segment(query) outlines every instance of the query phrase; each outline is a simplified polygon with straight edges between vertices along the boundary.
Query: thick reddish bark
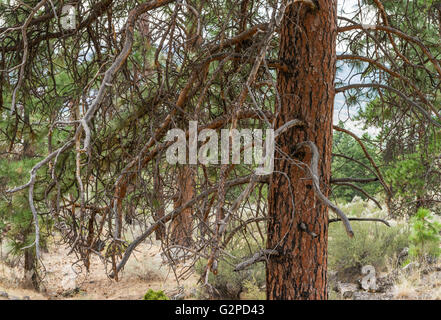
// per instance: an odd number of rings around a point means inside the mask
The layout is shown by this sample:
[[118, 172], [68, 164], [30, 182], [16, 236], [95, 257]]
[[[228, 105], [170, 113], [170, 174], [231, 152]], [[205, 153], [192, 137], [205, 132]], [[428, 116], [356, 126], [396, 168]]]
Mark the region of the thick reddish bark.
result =
[[[171, 243], [174, 244], [184, 246], [190, 246], [192, 242], [193, 216], [193, 209], [190, 207], [183, 210], [181, 214], [177, 215], [172, 221], [171, 226]], [[188, 165], [186, 165], [179, 168], [179, 173], [177, 178], [178, 194], [174, 202], [174, 208], [178, 208], [190, 200], [195, 196], [194, 177], [192, 170]]]
[[[276, 141], [281, 150], [295, 161], [309, 164], [311, 159], [311, 151], [306, 147], [296, 151], [296, 145], [304, 141], [311, 141], [315, 143], [320, 153], [318, 172], [322, 191], [327, 197], [330, 172], [332, 137], [332, 123], [334, 92], [334, 82], [336, 63], [336, 0], [318, 0], [314, 9], [302, 2], [296, 2], [287, 8], [281, 27], [279, 59], [288, 68], [278, 73], [278, 88], [281, 98], [281, 109], [277, 116], [276, 128], [293, 119], [304, 120], [305, 126], [293, 128], [280, 136]], [[281, 254], [277, 256], [271, 256], [267, 264], [267, 299], [327, 299], [327, 254], [328, 210], [314, 194], [312, 182], [304, 168], [283, 157], [281, 153], [276, 153], [274, 173], [271, 178], [269, 200], [268, 248], [277, 248]], [[318, 235], [313, 238], [312, 233]]]

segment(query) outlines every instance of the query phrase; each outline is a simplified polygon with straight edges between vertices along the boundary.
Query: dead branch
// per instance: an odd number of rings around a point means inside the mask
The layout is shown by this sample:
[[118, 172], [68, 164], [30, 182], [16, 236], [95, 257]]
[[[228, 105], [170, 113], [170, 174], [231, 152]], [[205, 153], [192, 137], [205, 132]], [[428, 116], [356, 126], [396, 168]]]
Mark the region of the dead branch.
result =
[[316, 194], [322, 203], [330, 208], [339, 216], [343, 223], [345, 227], [347, 233], [349, 237], [353, 237], [354, 233], [348, 219], [344, 213], [335, 205], [327, 198], [324, 195], [321, 191], [318, 173], [318, 168], [319, 154], [316, 146], [313, 142], [309, 141], [304, 141], [306, 142], [299, 143], [296, 147], [297, 150], [306, 145], [310, 150], [312, 154], [311, 164], [306, 167], [312, 179], [313, 183], [313, 188]]
[[238, 264], [234, 269], [235, 272], [241, 271], [258, 262], [262, 262], [267, 260], [268, 259], [272, 256], [277, 256], [280, 254], [277, 250], [271, 249], [264, 249], [254, 254], [251, 258], [244, 261]]
[[[348, 220], [353, 221], [365, 221], [380, 222], [390, 227], [390, 223], [385, 220], [377, 218], [348, 218]], [[329, 223], [338, 222], [342, 220], [338, 218], [337, 218], [335, 219], [329, 219]]]

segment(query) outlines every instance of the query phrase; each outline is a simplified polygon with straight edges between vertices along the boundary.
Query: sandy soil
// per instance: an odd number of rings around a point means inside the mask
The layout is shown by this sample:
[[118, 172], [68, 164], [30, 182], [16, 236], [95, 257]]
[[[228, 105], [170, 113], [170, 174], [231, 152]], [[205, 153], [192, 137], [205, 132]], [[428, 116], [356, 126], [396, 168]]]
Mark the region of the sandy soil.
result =
[[159, 245], [151, 244], [141, 244], [130, 258], [124, 270], [120, 275], [120, 280], [116, 282], [108, 277], [104, 266], [99, 257], [94, 255], [91, 261], [91, 266], [89, 274], [81, 264], [75, 264], [76, 260], [74, 253], [68, 256], [68, 248], [55, 245], [49, 246], [49, 252], [44, 254], [42, 258], [44, 267], [46, 271], [41, 292], [25, 288], [23, 282], [23, 270], [21, 266], [12, 268], [5, 263], [4, 258], [0, 262], [0, 299], [7, 299], [1, 296], [5, 291], [10, 297], [23, 299], [28, 296], [31, 300], [38, 299], [110, 299], [136, 300], [141, 299], [148, 289], [162, 290], [169, 296], [179, 293], [178, 286], [182, 286], [187, 297], [194, 292], [198, 278], [194, 274], [184, 281], [176, 282], [173, 271], [162, 262]]

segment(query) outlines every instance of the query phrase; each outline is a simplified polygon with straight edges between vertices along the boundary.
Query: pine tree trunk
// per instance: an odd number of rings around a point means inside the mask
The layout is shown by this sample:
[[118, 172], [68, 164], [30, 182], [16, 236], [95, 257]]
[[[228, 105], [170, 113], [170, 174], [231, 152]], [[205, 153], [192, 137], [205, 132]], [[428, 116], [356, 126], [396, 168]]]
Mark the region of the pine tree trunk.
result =
[[[192, 240], [193, 218], [193, 212], [192, 207], [185, 209], [171, 221], [171, 233], [170, 238], [172, 244], [188, 247], [191, 246]], [[178, 168], [178, 175], [177, 179], [178, 193], [174, 201], [174, 209], [178, 208], [194, 197], [195, 193], [195, 182], [193, 173], [191, 169], [188, 165], [184, 165]], [[194, 13], [187, 7], [186, 28], [186, 38], [187, 36], [186, 48], [188, 52], [195, 52], [199, 45], [201, 40], [200, 35], [197, 34], [197, 26], [198, 24]], [[187, 4], [194, 8], [199, 8], [199, 12], [204, 2], [198, 1], [187, 1]], [[189, 124], [182, 117], [178, 117], [177, 122], [182, 124], [182, 128]]]
[[25, 287], [32, 288], [36, 290], [39, 290], [39, 285], [36, 272], [36, 257], [33, 248], [28, 248], [24, 250], [24, 283]]
[[278, 138], [276, 142], [283, 152], [291, 157], [291, 161], [276, 151], [274, 173], [271, 178], [269, 200], [268, 248], [276, 248], [282, 253], [277, 256], [271, 256], [267, 264], [267, 299], [327, 299], [327, 257], [328, 211], [315, 195], [311, 181], [305, 169], [294, 162], [310, 163], [311, 151], [306, 147], [296, 151], [296, 145], [304, 141], [311, 141], [315, 143], [320, 153], [318, 172], [322, 191], [327, 197], [330, 177], [332, 137], [332, 124], [336, 59], [336, 0], [318, 0], [314, 9], [305, 2], [297, 2], [287, 7], [281, 29], [279, 59], [289, 68], [285, 71], [279, 71], [277, 83], [281, 99], [281, 109], [276, 118], [276, 128], [293, 119], [299, 119], [305, 121], [306, 126], [289, 130]]
[[[171, 221], [171, 243], [177, 245], [185, 246], [187, 247], [191, 245], [192, 241], [193, 217], [193, 211], [191, 207], [185, 209]], [[194, 181], [194, 176], [192, 170], [187, 164], [177, 169], [179, 170], [177, 182], [178, 188], [178, 195], [174, 202], [174, 209], [178, 208], [193, 198], [195, 194]]]
[[[24, 283], [26, 287], [33, 288], [38, 291], [39, 285], [37, 277], [37, 262], [35, 252], [35, 248], [32, 246], [29, 248], [24, 249]], [[22, 159], [30, 158], [34, 156], [32, 145], [30, 139], [30, 133], [28, 134], [23, 134], [23, 148], [21, 156]], [[23, 120], [26, 126], [30, 126], [30, 116], [28, 110], [25, 108], [23, 108]], [[23, 231], [23, 236], [25, 240], [26, 240], [33, 230], [32, 227], [32, 219], [30, 225], [27, 229]]]

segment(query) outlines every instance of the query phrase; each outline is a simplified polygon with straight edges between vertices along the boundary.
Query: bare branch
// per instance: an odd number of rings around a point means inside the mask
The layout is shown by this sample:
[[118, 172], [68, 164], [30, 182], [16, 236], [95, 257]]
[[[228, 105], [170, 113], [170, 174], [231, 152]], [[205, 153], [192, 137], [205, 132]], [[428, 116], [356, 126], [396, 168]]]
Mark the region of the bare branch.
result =
[[267, 260], [269, 257], [273, 256], [277, 256], [280, 254], [277, 250], [269, 249], [264, 249], [254, 254], [251, 258], [244, 261], [238, 264], [234, 269], [235, 272], [241, 271], [245, 269], [258, 262], [262, 262]]
[[307, 171], [308, 170], [313, 182], [313, 188], [320, 201], [324, 204], [330, 208], [339, 216], [343, 223], [345, 227], [347, 233], [349, 237], [353, 237], [354, 233], [348, 219], [344, 213], [335, 205], [327, 198], [324, 195], [321, 191], [320, 186], [318, 172], [318, 166], [319, 154], [316, 146], [313, 142], [309, 141], [304, 142], [300, 143], [295, 147], [298, 149], [304, 146], [308, 146], [312, 154], [312, 157], [310, 166], [307, 166]]

